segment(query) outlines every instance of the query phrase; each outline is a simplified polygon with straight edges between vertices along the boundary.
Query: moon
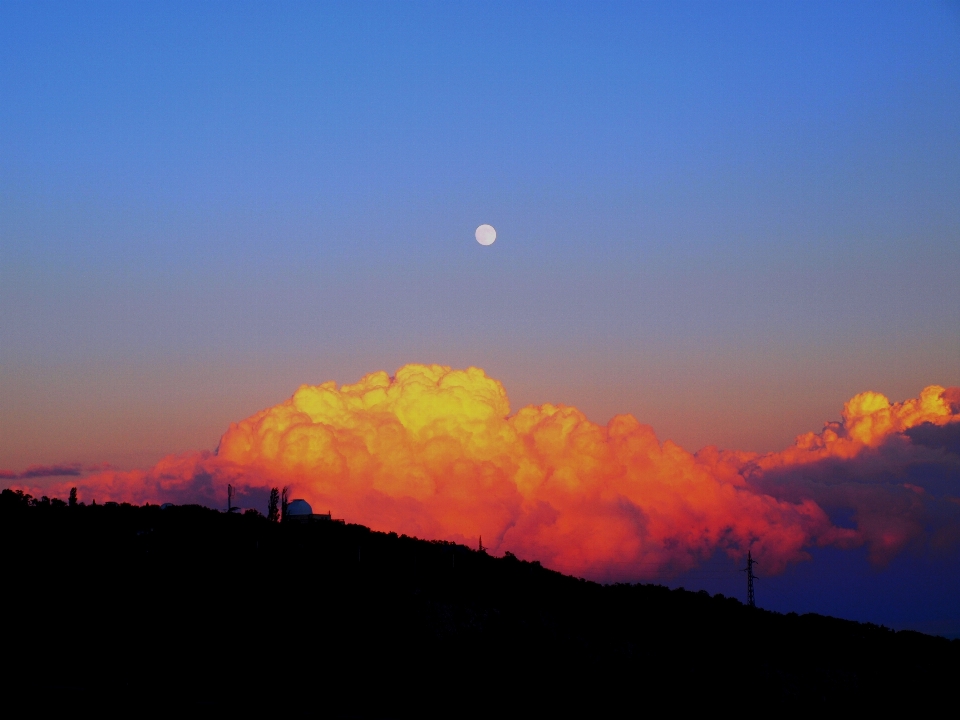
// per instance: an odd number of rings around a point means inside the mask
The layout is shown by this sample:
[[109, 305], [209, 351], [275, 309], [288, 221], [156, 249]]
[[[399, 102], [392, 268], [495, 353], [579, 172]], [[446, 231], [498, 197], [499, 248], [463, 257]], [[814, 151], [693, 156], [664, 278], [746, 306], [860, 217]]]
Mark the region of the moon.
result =
[[496, 231], [490, 224], [482, 224], [475, 230], [475, 236], [478, 243], [485, 246], [493, 244], [496, 239]]

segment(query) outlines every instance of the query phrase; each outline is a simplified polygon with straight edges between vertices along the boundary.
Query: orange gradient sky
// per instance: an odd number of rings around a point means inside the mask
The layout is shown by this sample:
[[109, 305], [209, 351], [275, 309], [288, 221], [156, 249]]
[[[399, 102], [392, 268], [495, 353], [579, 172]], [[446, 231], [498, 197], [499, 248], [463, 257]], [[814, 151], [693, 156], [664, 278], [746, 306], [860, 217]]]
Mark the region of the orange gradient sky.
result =
[[[604, 425], [613, 415], [629, 413], [656, 428], [659, 436], [693, 450], [709, 445], [768, 453], [788, 445], [795, 436], [838, 416], [838, 401], [870, 387], [893, 398], [913, 396], [933, 378], [946, 386], [960, 384], [960, 356], [955, 363], [949, 337], [940, 351], [899, 349], [909, 355], [902, 366], [892, 366], [883, 349], [797, 349], [797, 355], [778, 360], [753, 357], [734, 348], [691, 348], [689, 356], [677, 350], [662, 357], [640, 354], [628, 358], [572, 352], [549, 353], [542, 368], [530, 365], [531, 358], [487, 349], [475, 353], [492, 359], [486, 366], [509, 387], [515, 406], [557, 401], [580, 408], [591, 421]], [[225, 425], [269, 405], [304, 381], [320, 382], [330, 377], [349, 383], [362, 359], [345, 351], [314, 364], [296, 357], [246, 357], [242, 364], [232, 359], [176, 359], [165, 363], [104, 361], [0, 366], [3, 401], [0, 407], [0, 467], [21, 468], [34, 463], [107, 463], [126, 470], [149, 465], [170, 453], [214, 448]], [[385, 358], [402, 353], [371, 353]]]

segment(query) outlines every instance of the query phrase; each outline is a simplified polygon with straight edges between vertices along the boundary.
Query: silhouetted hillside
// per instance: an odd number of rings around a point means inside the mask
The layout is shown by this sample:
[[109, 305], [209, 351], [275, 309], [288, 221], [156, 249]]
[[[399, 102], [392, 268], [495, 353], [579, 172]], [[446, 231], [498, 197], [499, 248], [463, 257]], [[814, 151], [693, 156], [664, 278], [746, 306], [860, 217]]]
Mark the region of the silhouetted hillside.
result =
[[256, 514], [226, 514], [200, 507], [68, 506], [59, 502], [32, 502], [5, 489], [0, 497], [0, 539], [3, 555], [4, 692], [43, 703], [138, 710], [160, 707], [227, 706], [237, 709], [375, 717], [597, 712], [639, 715], [656, 706], [719, 708], [768, 703], [767, 710], [831, 709], [947, 700], [960, 667], [960, 642], [813, 615], [783, 615], [745, 607], [738, 600], [649, 585], [601, 585], [572, 578], [514, 558], [494, 558], [459, 545], [424, 541], [331, 522], [275, 524]]

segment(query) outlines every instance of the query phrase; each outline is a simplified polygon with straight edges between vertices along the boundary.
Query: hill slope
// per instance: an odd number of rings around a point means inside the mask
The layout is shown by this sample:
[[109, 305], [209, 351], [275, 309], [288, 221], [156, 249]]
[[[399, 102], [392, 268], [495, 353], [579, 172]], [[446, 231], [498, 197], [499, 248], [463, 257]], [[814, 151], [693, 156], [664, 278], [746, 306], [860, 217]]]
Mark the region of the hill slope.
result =
[[199, 507], [73, 507], [33, 502], [5, 490], [0, 497], [0, 541], [3, 555], [4, 685], [48, 703], [111, 705], [144, 708], [195, 703], [375, 717], [613, 711], [641, 714], [655, 703], [711, 709], [764, 700], [785, 708], [912, 704], [946, 699], [960, 666], [960, 642], [813, 615], [782, 615], [746, 607], [734, 599], [649, 585], [599, 586], [512, 558], [494, 558], [458, 545], [424, 541], [337, 523], [276, 524], [256, 515], [230, 515]]

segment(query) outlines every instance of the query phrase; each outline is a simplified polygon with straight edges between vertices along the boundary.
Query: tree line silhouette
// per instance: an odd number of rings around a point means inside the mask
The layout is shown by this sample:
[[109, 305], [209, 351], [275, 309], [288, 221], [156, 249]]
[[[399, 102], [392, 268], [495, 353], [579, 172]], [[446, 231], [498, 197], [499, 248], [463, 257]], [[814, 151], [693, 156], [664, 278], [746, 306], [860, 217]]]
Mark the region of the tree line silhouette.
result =
[[960, 665], [960, 642], [816, 615], [779, 614], [746, 606], [736, 599], [645, 584], [603, 585], [560, 574], [507, 553], [502, 559], [455, 543], [422, 540], [345, 523], [280, 523], [286, 496], [275, 488], [267, 512], [225, 513], [202, 507], [80, 503], [72, 490], [68, 502], [6, 490], [0, 493], [0, 545], [3, 553], [4, 693], [32, 696], [49, 705], [137, 710], [202, 706], [365, 717], [458, 716], [501, 714], [642, 714], [667, 702], [678, 708], [714, 710], [752, 702], [770, 702], [790, 711], [909, 707], [949, 700]]

